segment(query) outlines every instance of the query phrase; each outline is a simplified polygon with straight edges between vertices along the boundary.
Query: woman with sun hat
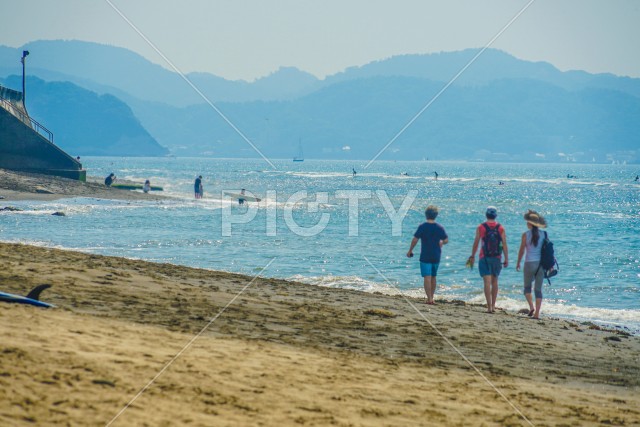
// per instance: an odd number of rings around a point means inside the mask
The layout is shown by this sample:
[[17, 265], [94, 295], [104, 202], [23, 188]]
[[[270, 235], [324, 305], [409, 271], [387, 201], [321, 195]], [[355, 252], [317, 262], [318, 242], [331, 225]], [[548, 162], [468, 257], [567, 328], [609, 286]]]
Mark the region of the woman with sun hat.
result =
[[[545, 219], [534, 210], [528, 210], [524, 215], [524, 219], [527, 223], [528, 231], [522, 234], [521, 244], [519, 250], [516, 270], [520, 271], [522, 259], [526, 252], [524, 267], [524, 294], [529, 306], [529, 311], [528, 316], [538, 320], [539, 318], [542, 301], [542, 285], [544, 277], [544, 273], [540, 267], [542, 243], [544, 239], [539, 229], [547, 227]], [[536, 299], [534, 308], [531, 292], [533, 285]]]

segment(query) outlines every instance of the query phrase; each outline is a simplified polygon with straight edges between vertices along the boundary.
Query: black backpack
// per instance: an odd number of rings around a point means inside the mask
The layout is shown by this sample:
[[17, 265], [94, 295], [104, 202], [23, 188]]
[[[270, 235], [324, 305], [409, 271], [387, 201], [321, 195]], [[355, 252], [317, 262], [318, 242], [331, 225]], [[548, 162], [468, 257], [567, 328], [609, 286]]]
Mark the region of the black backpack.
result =
[[485, 258], [490, 257], [500, 257], [502, 253], [502, 241], [499, 230], [501, 224], [497, 224], [494, 228], [489, 227], [487, 223], [483, 223], [486, 232], [483, 241], [483, 252]]
[[536, 275], [541, 267], [544, 273], [544, 279], [545, 277], [550, 285], [551, 283], [549, 279], [557, 275], [559, 270], [559, 266], [555, 257], [554, 247], [553, 243], [548, 239], [548, 235], [545, 230], [541, 251], [541, 257], [539, 266], [536, 271]]

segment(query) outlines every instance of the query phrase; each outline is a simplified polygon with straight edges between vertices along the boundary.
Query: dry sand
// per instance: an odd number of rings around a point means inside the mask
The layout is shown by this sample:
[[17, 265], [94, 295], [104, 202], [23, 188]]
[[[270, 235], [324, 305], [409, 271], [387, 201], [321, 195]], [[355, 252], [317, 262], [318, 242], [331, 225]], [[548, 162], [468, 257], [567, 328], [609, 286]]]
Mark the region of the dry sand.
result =
[[[483, 307], [453, 302], [428, 306], [411, 299], [418, 312], [402, 297], [324, 288], [271, 279], [257, 279], [233, 274], [22, 245], [0, 244], [0, 290], [23, 294], [39, 283], [54, 284], [41, 298], [58, 306], [52, 310], [0, 302], [0, 425], [89, 425], [140, 426], [337, 425], [341, 426], [426, 425], [529, 425], [512, 404], [535, 426], [640, 425], [640, 338], [558, 319], [537, 321], [504, 312], [485, 314]], [[429, 324], [433, 324], [499, 391], [487, 382]], [[129, 403], [152, 379], [156, 379], [129, 407]]]
[[[356, 426], [442, 425], [529, 426], [640, 425], [640, 337], [600, 329], [596, 325], [549, 319], [538, 321], [510, 313], [485, 314], [484, 307], [449, 301], [430, 306], [401, 297], [324, 288], [271, 279], [256, 279], [240, 275], [28, 246], [0, 243], [0, 291], [24, 294], [41, 282], [54, 285], [41, 296], [58, 307], [49, 309], [0, 302], [0, 426], [42, 425], [99, 426], [156, 426], [323, 425]], [[0, 170], [0, 195], [10, 200], [79, 196], [110, 198], [149, 198], [157, 196], [106, 188], [102, 185]], [[34, 193], [38, 186], [54, 194]]]

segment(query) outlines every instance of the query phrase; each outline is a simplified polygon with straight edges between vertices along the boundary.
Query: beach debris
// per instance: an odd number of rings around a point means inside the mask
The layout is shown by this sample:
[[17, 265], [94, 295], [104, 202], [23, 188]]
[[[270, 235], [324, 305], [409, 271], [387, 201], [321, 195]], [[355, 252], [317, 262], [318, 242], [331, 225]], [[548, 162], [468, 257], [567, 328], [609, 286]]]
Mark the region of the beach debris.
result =
[[19, 212], [23, 210], [12, 206], [6, 206], [2, 208], [0, 208], [0, 212], [1, 211]]
[[105, 385], [110, 387], [114, 387], [116, 386], [115, 381], [112, 381], [104, 379], [96, 379], [92, 380], [93, 385], [94, 384], [101, 385]]
[[588, 322], [582, 322], [581, 325], [586, 326], [588, 329], [593, 330], [602, 330], [602, 328], [598, 325], [592, 322], [586, 321]]
[[41, 194], [55, 194], [55, 193], [49, 190], [42, 187], [36, 187], [35, 192]]
[[53, 213], [52, 212], [52, 216], [66, 216], [65, 212], [57, 211]]
[[369, 315], [373, 315], [388, 318], [392, 318], [397, 316], [396, 314], [390, 311], [385, 309], [376, 308], [374, 309], [369, 309], [364, 311], [364, 314]]

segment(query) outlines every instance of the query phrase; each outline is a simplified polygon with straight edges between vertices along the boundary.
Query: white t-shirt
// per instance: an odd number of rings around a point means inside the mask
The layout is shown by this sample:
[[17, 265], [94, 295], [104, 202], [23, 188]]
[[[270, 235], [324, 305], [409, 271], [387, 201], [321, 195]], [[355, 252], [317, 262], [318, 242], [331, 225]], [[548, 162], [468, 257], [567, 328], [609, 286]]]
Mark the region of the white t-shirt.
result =
[[526, 251], [525, 262], [539, 262], [541, 259], [541, 250], [544, 238], [544, 232], [539, 229], [539, 236], [538, 241], [536, 246], [533, 246], [532, 239], [532, 231], [528, 230], [526, 233]]

